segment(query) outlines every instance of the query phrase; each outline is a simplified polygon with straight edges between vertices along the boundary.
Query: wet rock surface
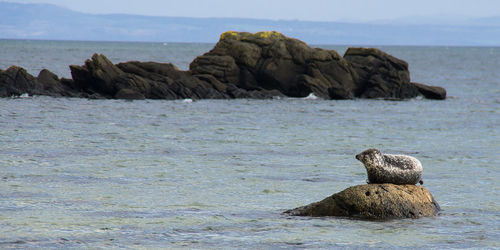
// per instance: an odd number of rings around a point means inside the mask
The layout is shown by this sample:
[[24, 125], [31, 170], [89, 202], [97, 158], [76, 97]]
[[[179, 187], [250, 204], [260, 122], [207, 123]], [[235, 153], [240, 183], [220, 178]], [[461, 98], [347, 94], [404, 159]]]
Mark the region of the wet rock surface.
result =
[[414, 85], [410, 84], [410, 75], [407, 62], [392, 56], [378, 49], [372, 48], [350, 48], [345, 52], [344, 57], [350, 64], [358, 76], [356, 92], [356, 96], [363, 98], [390, 98], [399, 99], [412, 98], [419, 95], [418, 89]]
[[195, 74], [210, 74], [223, 83], [229, 83], [246, 90], [277, 90], [287, 96], [296, 97], [305, 97], [311, 93], [326, 99], [348, 99], [353, 97], [352, 93], [355, 88], [355, 75], [347, 62], [333, 50], [325, 50], [317, 48], [312, 48], [303, 42], [296, 39], [289, 38], [277, 32], [261, 32], [253, 34], [244, 32], [225, 32], [212, 50], [196, 58], [190, 65], [190, 70]]
[[45, 93], [42, 83], [41, 85], [36, 79], [36, 78], [31, 75], [24, 69], [20, 67], [16, 66], [12, 66], [4, 71], [0, 71], [0, 96], [5, 97], [13, 96], [17, 96], [22, 94], [27, 93], [31, 95], [41, 95]]
[[0, 70], [0, 97], [18, 96], [25, 93], [32, 95], [47, 95], [57, 97], [109, 98], [128, 99], [217, 99], [246, 98], [305, 97], [312, 93], [324, 99], [379, 98], [401, 99], [412, 98], [420, 94], [427, 98], [436, 99], [446, 99], [446, 92], [443, 88], [416, 83], [411, 83], [407, 63], [380, 50], [371, 48], [349, 48], [343, 58], [335, 51], [311, 47], [299, 40], [287, 37], [277, 32], [259, 32], [254, 34], [243, 32], [225, 32], [212, 50], [194, 59], [187, 71], [180, 70], [170, 63], [144, 62], [134, 61], [114, 64], [102, 54], [95, 54], [82, 65], [70, 65], [72, 79], [61, 79], [56, 75], [47, 70], [42, 70], [38, 77], [34, 77], [18, 66], [13, 66], [6, 70]]
[[438, 100], [442, 100], [446, 99], [447, 94], [445, 89], [441, 87], [437, 86], [431, 86], [423, 84], [412, 82], [411, 84], [415, 85], [415, 86], [418, 90], [425, 98], [430, 99]]
[[321, 201], [286, 211], [285, 214], [296, 216], [311, 216], [315, 217], [324, 216], [347, 217], [361, 219], [383, 219], [414, 218], [436, 216], [440, 208], [438, 204], [428, 190], [422, 186], [410, 185], [380, 184], [364, 184], [350, 187]]

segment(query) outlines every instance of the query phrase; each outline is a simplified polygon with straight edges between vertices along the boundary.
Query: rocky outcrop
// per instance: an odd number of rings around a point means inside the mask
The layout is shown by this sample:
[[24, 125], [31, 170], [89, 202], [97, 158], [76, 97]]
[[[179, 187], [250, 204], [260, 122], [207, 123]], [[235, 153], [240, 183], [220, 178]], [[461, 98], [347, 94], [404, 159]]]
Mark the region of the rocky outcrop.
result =
[[46, 69], [42, 69], [36, 79], [38, 83], [42, 85], [44, 90], [44, 94], [56, 97], [80, 97], [80, 93], [76, 91], [72, 88], [73, 80], [69, 79], [61, 79], [55, 74]]
[[61, 80], [53, 73], [47, 70], [42, 70], [37, 78], [30, 74], [23, 68], [16, 66], [12, 66], [4, 71], [0, 70], [0, 97], [4, 97], [19, 96], [23, 94], [34, 95], [66, 96], [76, 96], [78, 93], [71, 91], [70, 87], [66, 85], [72, 81], [67, 79]]
[[183, 99], [187, 98], [198, 99], [221, 99], [228, 98], [225, 94], [222, 86], [202, 80], [193, 76], [188, 71], [181, 71], [172, 64], [168, 63], [144, 62], [130, 62], [117, 64], [117, 67], [124, 72], [128, 74], [145, 80], [150, 87], [135, 88], [148, 98], [161, 99]]
[[355, 95], [361, 98], [386, 98], [403, 99], [416, 97], [419, 93], [417, 88], [412, 84], [410, 84], [410, 75], [407, 62], [392, 56], [378, 49], [372, 48], [349, 48], [344, 55], [344, 59], [348, 61], [358, 76], [357, 86]]
[[96, 93], [108, 98], [142, 99], [146, 98], [151, 99], [170, 99], [193, 98], [197, 99], [208, 98], [226, 98], [226, 96], [209, 83], [200, 80], [187, 72], [179, 70], [171, 64], [166, 63], [144, 62], [128, 62], [115, 65], [103, 55], [99, 54], [94, 54], [91, 59], [86, 61], [84, 66], [71, 65], [70, 68], [76, 86], [87, 93]]
[[431, 86], [423, 84], [417, 83], [412, 82], [412, 83], [425, 98], [430, 99], [438, 100], [442, 100], [446, 99], [446, 91], [444, 88], [437, 86]]
[[350, 187], [323, 200], [301, 207], [286, 211], [285, 213], [294, 216], [326, 216], [349, 217], [361, 219], [382, 219], [405, 218], [415, 218], [435, 216], [441, 208], [428, 190], [422, 186], [410, 185], [380, 184], [366, 184]]
[[317, 48], [312, 48], [303, 42], [296, 39], [289, 38], [277, 32], [261, 32], [253, 34], [245, 32], [225, 32], [212, 50], [196, 58], [190, 65], [190, 70], [193, 75], [204, 74], [212, 75], [220, 82], [224, 84], [233, 84], [237, 87], [248, 91], [257, 90], [277, 90], [287, 96], [296, 97], [305, 97], [311, 93], [326, 99], [344, 99], [353, 98], [352, 94], [356, 87], [356, 76], [347, 62], [333, 50], [325, 50]]
[[18, 96], [22, 94], [27, 93], [30, 95], [40, 95], [45, 94], [43, 86], [37, 81], [35, 77], [26, 72], [26, 70], [20, 67], [16, 66], [12, 66], [4, 71], [0, 71], [0, 96], [3, 97]]
[[42, 70], [36, 78], [30, 74], [23, 68], [17, 66], [13, 66], [4, 71], [0, 71], [0, 97], [6, 97], [19, 96], [23, 94], [34, 95], [46, 95], [59, 97], [63, 96], [72, 97], [77, 97], [80, 95], [71, 88], [72, 80], [66, 79], [60, 79], [53, 73], [47, 70]]
[[302, 41], [287, 37], [277, 32], [261, 32], [253, 34], [245, 32], [225, 32], [212, 50], [196, 58], [190, 65], [190, 70], [183, 72], [170, 63], [142, 62], [136, 61], [114, 64], [103, 55], [95, 54], [82, 65], [70, 65], [72, 79], [59, 79], [55, 74], [43, 69], [36, 78], [27, 73], [25, 69], [15, 66], [0, 72], [0, 98], [24, 94], [93, 98], [146, 99], [184, 99], [269, 98], [286, 96], [293, 97], [305, 97], [312, 93], [325, 99], [378, 98], [402, 99], [415, 97], [420, 94], [433, 99], [444, 99], [447, 93], [443, 88], [411, 83], [407, 63], [377, 49], [357, 48], [348, 49], [343, 58], [334, 51], [310, 47]]
[[257, 92], [244, 90], [229, 84], [222, 83], [212, 75], [208, 74], [193, 74], [188, 71], [182, 71], [178, 69], [173, 65], [169, 63], [143, 62], [132, 61], [115, 65], [110, 62], [104, 55], [94, 54], [92, 59], [86, 61], [84, 66], [79, 66], [71, 65], [70, 67], [75, 85], [81, 90], [89, 94], [98, 94], [108, 98], [131, 99], [184, 99], [188, 98], [197, 99], [216, 99], [239, 98], [270, 98], [274, 95], [283, 95], [275, 91], [261, 91]]

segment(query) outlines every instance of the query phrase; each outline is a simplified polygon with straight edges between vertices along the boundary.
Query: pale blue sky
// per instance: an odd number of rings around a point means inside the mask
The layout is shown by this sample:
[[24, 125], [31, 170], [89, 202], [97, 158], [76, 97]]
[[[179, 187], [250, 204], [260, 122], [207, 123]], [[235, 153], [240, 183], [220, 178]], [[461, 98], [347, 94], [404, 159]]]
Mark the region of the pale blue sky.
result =
[[104, 0], [4, 0], [9, 2], [28, 3], [50, 3], [65, 7], [82, 12], [99, 14], [116, 13], [134, 14], [160, 16], [209, 17], [234, 17], [268, 19], [274, 19], [324, 21], [368, 21], [394, 19], [417, 16], [421, 16], [453, 18], [474, 18], [479, 17], [500, 16], [500, 0], [494, 0], [248, 0], [242, 1], [236, 0]]

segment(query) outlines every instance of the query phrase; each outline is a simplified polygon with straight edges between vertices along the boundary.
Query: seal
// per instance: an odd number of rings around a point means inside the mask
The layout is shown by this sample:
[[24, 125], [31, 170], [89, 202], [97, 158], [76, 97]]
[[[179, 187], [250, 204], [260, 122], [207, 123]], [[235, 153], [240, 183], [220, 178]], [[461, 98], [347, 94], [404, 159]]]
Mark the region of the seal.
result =
[[404, 155], [382, 154], [381, 151], [372, 148], [364, 151], [357, 155], [356, 158], [363, 163], [367, 171], [368, 179], [368, 184], [375, 183], [409, 184], [416, 184], [418, 183], [423, 184], [422, 177], [422, 166], [419, 160], [411, 156]]

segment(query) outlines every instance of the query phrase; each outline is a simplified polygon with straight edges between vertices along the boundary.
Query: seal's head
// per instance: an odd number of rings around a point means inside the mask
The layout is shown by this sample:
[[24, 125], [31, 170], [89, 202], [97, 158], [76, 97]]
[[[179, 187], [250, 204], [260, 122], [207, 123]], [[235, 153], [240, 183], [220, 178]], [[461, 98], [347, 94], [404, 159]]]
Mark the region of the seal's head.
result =
[[357, 155], [356, 154], [356, 159], [360, 161], [364, 164], [366, 168], [383, 165], [383, 155], [379, 150], [372, 148], [364, 151]]

